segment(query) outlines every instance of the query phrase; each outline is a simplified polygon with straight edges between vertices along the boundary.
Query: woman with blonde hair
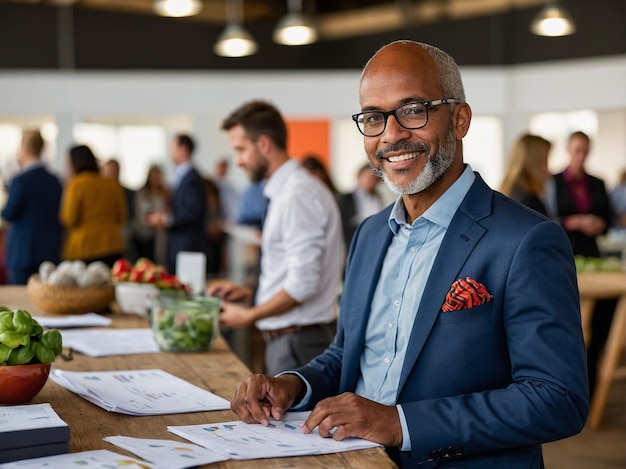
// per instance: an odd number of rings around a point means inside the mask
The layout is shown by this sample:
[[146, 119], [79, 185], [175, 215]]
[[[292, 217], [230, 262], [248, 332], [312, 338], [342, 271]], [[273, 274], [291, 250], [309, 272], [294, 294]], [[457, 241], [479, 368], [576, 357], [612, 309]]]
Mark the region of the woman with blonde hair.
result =
[[550, 176], [548, 168], [548, 157], [552, 144], [547, 140], [537, 135], [525, 134], [518, 139], [510, 150], [507, 163], [507, 168], [500, 188], [500, 192], [547, 216], [546, 208], [543, 201], [547, 180]]

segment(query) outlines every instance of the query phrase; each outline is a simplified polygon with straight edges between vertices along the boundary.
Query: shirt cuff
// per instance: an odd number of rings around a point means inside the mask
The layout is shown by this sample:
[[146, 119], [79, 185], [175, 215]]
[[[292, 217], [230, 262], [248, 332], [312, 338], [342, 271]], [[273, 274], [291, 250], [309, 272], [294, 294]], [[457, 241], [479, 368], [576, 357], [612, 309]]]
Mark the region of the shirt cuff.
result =
[[404, 412], [401, 405], [396, 405], [398, 412], [400, 420], [402, 431], [403, 440], [400, 449], [402, 451], [411, 451], [411, 445], [410, 436], [406, 419]]
[[276, 377], [286, 374], [292, 374], [298, 376], [304, 383], [306, 387], [306, 391], [304, 395], [299, 402], [294, 402], [289, 409], [291, 411], [298, 411], [305, 410], [308, 406], [312, 396], [312, 388], [310, 384], [299, 372], [293, 371], [280, 372]]

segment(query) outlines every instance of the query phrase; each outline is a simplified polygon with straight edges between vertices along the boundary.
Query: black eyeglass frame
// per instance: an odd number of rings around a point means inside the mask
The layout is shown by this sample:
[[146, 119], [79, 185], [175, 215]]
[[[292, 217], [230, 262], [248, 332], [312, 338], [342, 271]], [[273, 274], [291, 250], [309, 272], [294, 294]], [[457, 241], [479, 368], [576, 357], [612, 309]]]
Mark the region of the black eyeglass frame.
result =
[[[429, 107], [436, 106], [442, 104], [458, 104], [463, 102], [462, 100], [450, 97], [448, 98], [443, 98], [435, 100], [410, 102], [402, 104], [391, 110], [387, 111], [379, 111], [375, 110], [358, 113], [351, 116], [361, 134], [366, 137], [375, 137], [381, 135], [385, 130], [387, 125], [388, 117], [392, 114], [399, 125], [408, 130], [414, 130], [422, 128], [427, 125], [429, 117]], [[406, 106], [416, 104], [424, 105], [426, 116], [424, 124], [417, 127], [408, 127], [402, 124], [397, 114], [398, 110]], [[366, 134], [361, 128], [359, 124], [359, 118], [365, 114], [370, 114], [373, 113], [377, 113], [383, 116], [384, 124], [381, 131], [378, 133], [370, 135]]]

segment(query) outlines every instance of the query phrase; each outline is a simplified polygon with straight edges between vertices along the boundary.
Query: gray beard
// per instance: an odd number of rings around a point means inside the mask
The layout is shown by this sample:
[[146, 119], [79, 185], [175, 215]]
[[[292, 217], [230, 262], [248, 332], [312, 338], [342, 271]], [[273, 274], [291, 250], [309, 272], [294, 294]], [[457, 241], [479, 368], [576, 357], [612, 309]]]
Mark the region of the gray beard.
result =
[[[437, 153], [428, 159], [422, 172], [412, 181], [405, 185], [398, 185], [391, 181], [387, 173], [381, 168], [374, 167], [370, 160], [370, 165], [375, 173], [382, 178], [387, 187], [393, 192], [398, 195], [408, 195], [418, 193], [423, 191], [429, 187], [436, 181], [449, 169], [453, 162], [456, 149], [456, 140], [453, 128], [450, 127], [447, 135], [445, 144], [438, 149]], [[427, 156], [430, 150], [430, 146], [423, 143], [412, 149], [418, 151], [424, 151]], [[379, 161], [382, 157], [382, 151], [376, 154]]]

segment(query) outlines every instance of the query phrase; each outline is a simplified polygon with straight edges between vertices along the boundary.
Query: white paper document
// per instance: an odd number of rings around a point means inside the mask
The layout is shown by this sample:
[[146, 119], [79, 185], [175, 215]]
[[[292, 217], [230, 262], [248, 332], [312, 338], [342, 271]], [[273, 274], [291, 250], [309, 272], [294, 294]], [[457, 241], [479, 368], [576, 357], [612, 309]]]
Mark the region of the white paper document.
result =
[[97, 372], [76, 372], [53, 369], [50, 374], [50, 379], [87, 400], [109, 411], [132, 415], [154, 415], [184, 413], [230, 409], [229, 401], [166, 372], [158, 369]]
[[227, 460], [228, 457], [197, 445], [184, 443], [172, 440], [152, 439], [145, 439], [122, 436], [113, 436], [104, 438], [104, 440], [128, 451], [152, 463], [155, 468], [164, 469], [182, 469], [204, 465]]
[[67, 425], [58, 415], [48, 402], [43, 404], [35, 404], [11, 406], [0, 406], [0, 439], [3, 432], [7, 432], [41, 428], [53, 428]]
[[259, 246], [261, 245], [261, 239], [259, 230], [250, 226], [234, 224], [226, 224], [223, 231], [233, 238], [243, 243], [248, 244]]
[[62, 329], [63, 328], [86, 327], [109, 326], [112, 322], [112, 320], [97, 313], [92, 312], [90, 313], [73, 315], [55, 316], [35, 316], [34, 319], [41, 325], [45, 327]]
[[66, 469], [70, 468], [91, 469], [113, 469], [117, 468], [130, 469], [157, 469], [157, 467], [130, 457], [121, 455], [107, 450], [95, 450], [76, 453], [70, 453], [12, 462], [0, 464], [0, 469]]
[[155, 353], [160, 350], [154, 338], [153, 331], [149, 328], [132, 328], [130, 329], [91, 329], [65, 330], [61, 331], [62, 338], [64, 347], [68, 347], [87, 356], [98, 357], [116, 355], [123, 355], [147, 353]]
[[177, 426], [168, 426], [168, 431], [204, 447], [223, 454], [232, 459], [240, 460], [334, 453], [381, 446], [381, 445], [365, 440], [354, 438], [337, 441], [330, 438], [322, 438], [316, 430], [310, 434], [304, 434], [301, 429], [306, 419], [306, 415], [299, 415], [299, 419], [287, 418], [283, 421], [272, 420], [267, 428], [260, 424], [247, 424], [241, 421], [234, 421], [216, 424]]

